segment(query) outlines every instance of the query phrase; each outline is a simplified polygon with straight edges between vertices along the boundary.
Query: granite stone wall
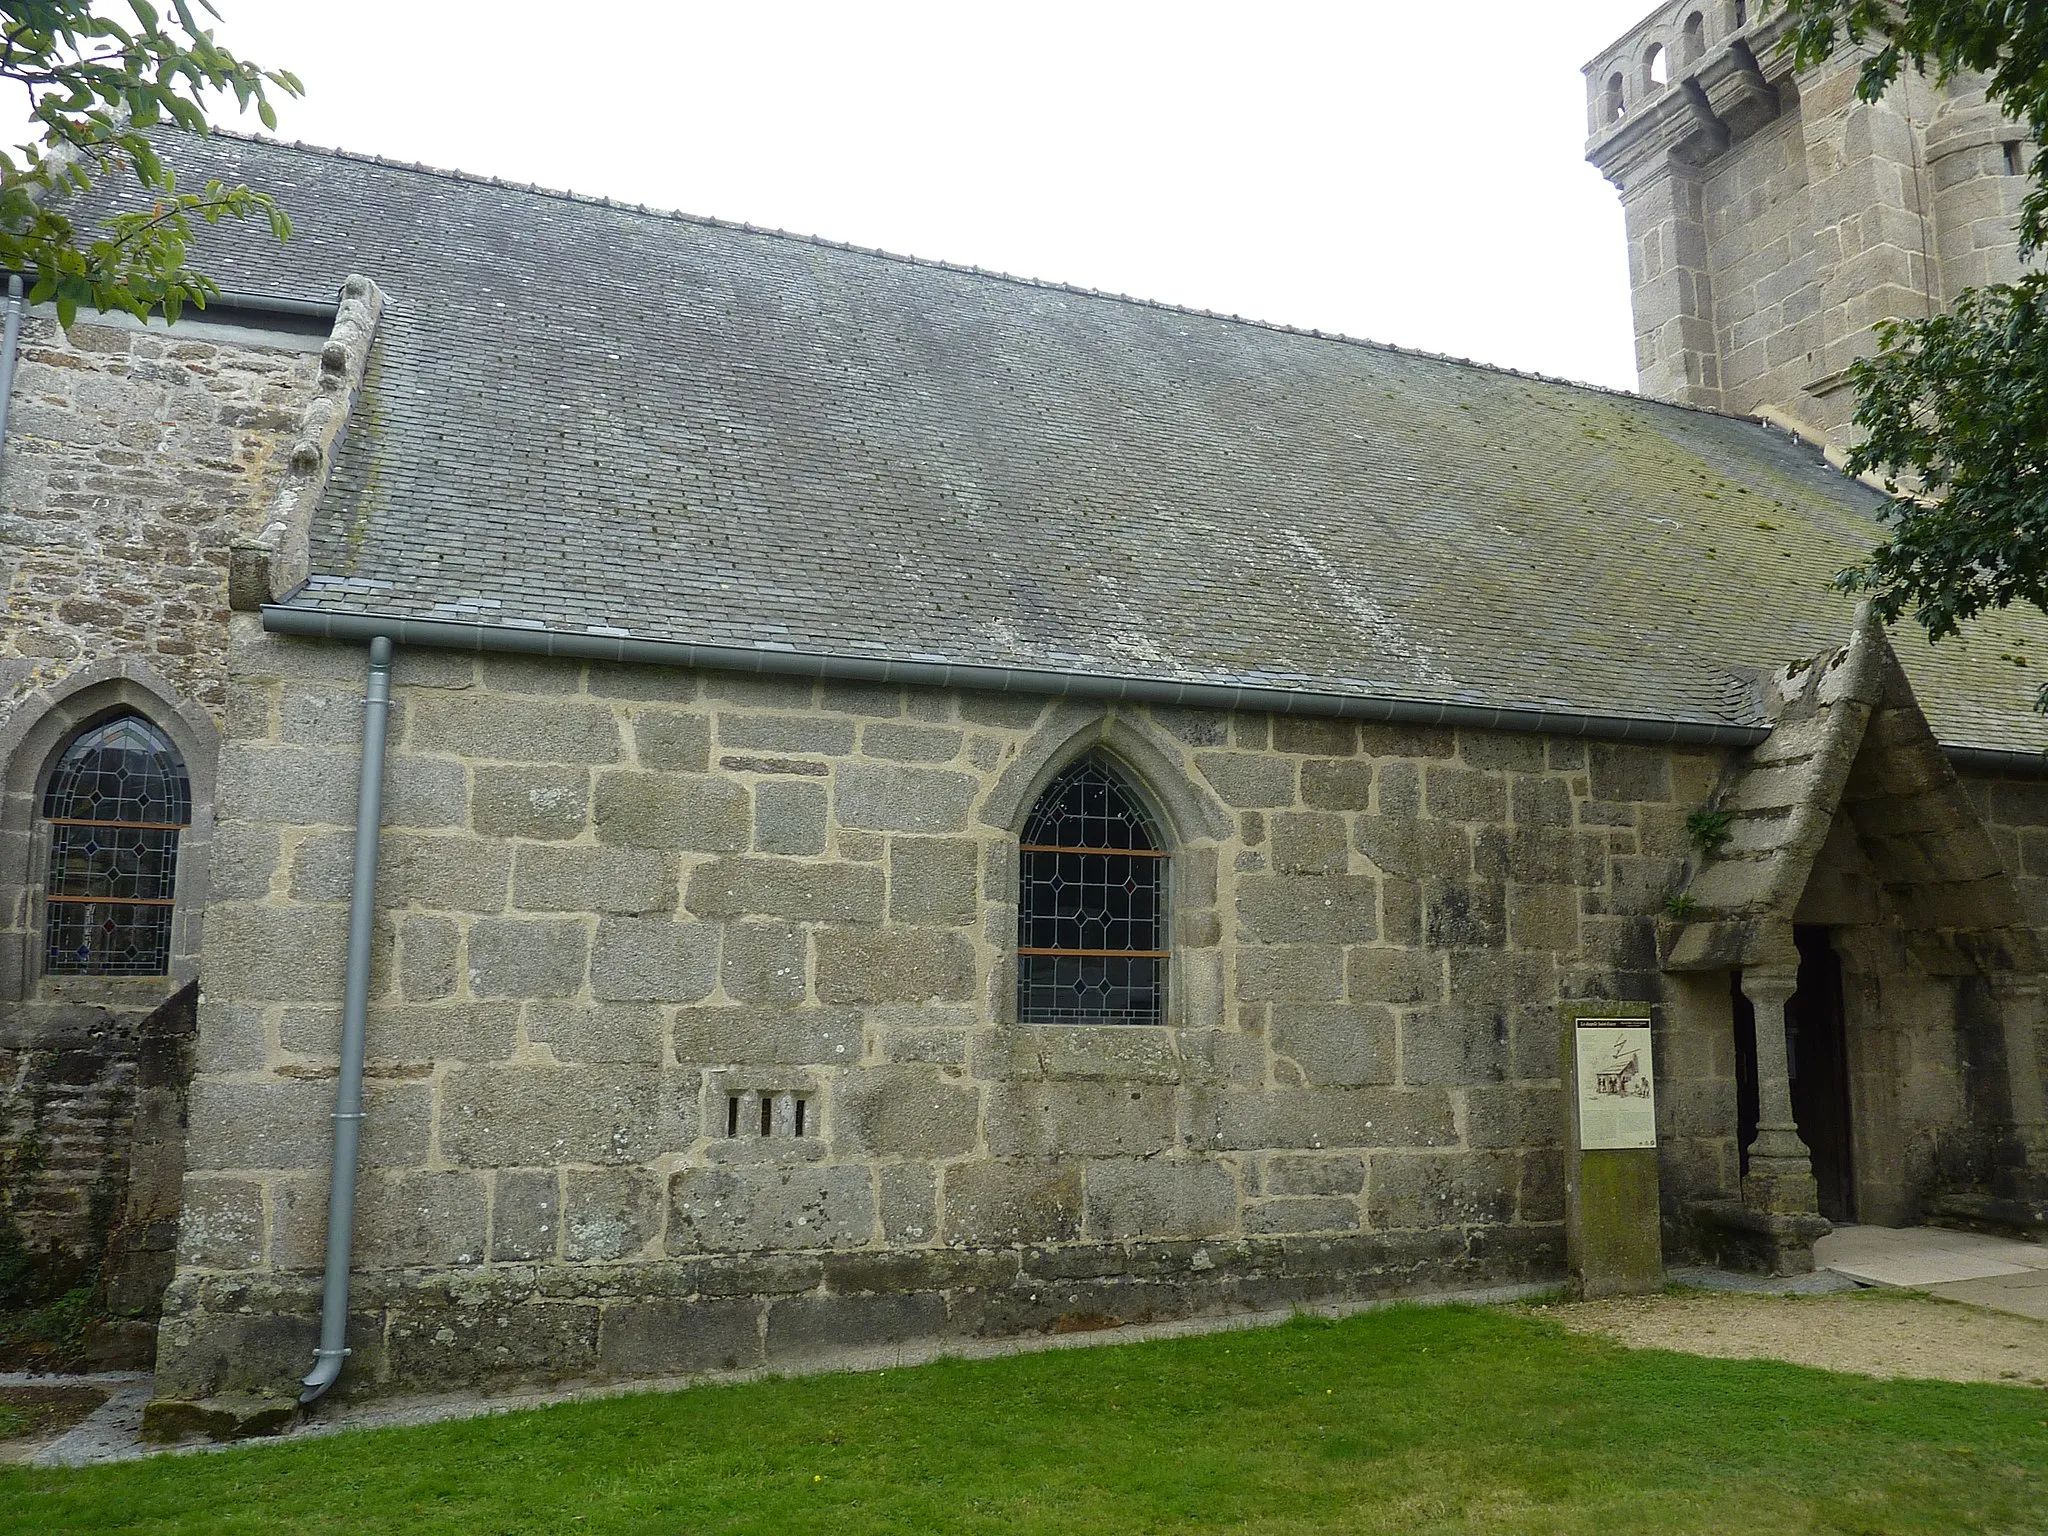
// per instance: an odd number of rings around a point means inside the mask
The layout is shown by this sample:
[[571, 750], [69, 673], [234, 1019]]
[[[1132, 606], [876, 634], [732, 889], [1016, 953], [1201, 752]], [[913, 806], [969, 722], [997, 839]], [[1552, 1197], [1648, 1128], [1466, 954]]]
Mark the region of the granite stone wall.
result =
[[[125, 1184], [131, 1150], [182, 1132], [149, 1109], [159, 1071], [147, 1021], [194, 975], [210, 816], [211, 749], [226, 703], [227, 566], [230, 542], [258, 527], [285, 470], [298, 414], [316, 390], [321, 338], [212, 323], [197, 315], [174, 330], [109, 318], [60, 328], [47, 312], [31, 311], [24, 322], [0, 483], [0, 582], [7, 596], [0, 636], [0, 1213], [31, 1256], [28, 1275], [0, 1305], [34, 1304], [93, 1270], [129, 1202]], [[139, 709], [172, 733], [187, 757], [199, 798], [181, 872], [172, 975], [159, 978], [41, 977], [39, 787], [70, 732], [117, 708]], [[162, 1284], [150, 1238], [118, 1245], [109, 1282], [125, 1310], [150, 1310], [145, 1290]]]
[[[1511, 735], [766, 680], [412, 650], [397, 657], [376, 938], [351, 1390], [687, 1370], [914, 1335], [1071, 1328], [1305, 1299], [1556, 1276], [1561, 1272], [1559, 1001], [1657, 996], [1655, 922], [1687, 856], [1684, 815], [1707, 798], [1723, 765], [1718, 754]], [[237, 615], [180, 1255], [159, 1362], [168, 1396], [280, 1386], [309, 1361], [322, 1252], [364, 652], [268, 636]], [[1173, 955], [1164, 1027], [1017, 1026], [1012, 992], [1017, 832], [1042, 784], [1084, 750], [1116, 761], [1170, 828]], [[1669, 1099], [1674, 1189], [1731, 1193], [1731, 1133], [1679, 1090]]]

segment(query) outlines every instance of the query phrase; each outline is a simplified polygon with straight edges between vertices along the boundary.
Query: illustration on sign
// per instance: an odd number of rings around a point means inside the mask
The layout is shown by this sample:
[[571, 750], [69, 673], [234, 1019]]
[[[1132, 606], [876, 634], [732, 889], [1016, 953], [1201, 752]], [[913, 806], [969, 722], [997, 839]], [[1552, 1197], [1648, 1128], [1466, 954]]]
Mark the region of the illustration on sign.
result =
[[1584, 1150], [1649, 1149], [1656, 1145], [1650, 1029], [1648, 1020], [1585, 1020], [1578, 1023], [1575, 1037], [1580, 1145]]

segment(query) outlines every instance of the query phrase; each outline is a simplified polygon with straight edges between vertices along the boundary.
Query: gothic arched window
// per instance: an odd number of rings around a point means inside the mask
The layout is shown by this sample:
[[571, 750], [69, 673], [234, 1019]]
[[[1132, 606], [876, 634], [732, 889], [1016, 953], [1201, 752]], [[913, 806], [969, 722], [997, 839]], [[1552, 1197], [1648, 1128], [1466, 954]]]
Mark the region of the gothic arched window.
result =
[[185, 764], [166, 734], [132, 713], [114, 718], [80, 732], [61, 755], [44, 796], [43, 815], [49, 827], [48, 870], [45, 888], [45, 974], [144, 976], [168, 972], [180, 834], [191, 822], [191, 791]]
[[1018, 970], [1019, 1022], [1156, 1024], [1162, 1021], [1167, 953], [1164, 939], [1166, 854], [1148, 813], [1111, 768], [1091, 757], [1062, 772], [1039, 798], [1021, 839]]

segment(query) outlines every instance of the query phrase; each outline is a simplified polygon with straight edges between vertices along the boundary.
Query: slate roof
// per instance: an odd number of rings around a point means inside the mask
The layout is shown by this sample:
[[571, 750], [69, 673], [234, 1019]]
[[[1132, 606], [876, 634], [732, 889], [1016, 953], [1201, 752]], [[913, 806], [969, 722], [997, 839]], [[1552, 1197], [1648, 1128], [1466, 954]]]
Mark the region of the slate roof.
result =
[[[583, 630], [598, 625], [650, 639], [1029, 667], [1733, 724], [1760, 724], [1759, 674], [1847, 641], [1853, 607], [1827, 580], [1874, 539], [1878, 498], [1781, 433], [1741, 420], [1427, 355], [350, 156], [222, 136], [190, 147], [180, 173], [247, 181], [277, 194], [298, 228], [282, 249], [253, 229], [215, 237], [206, 257], [228, 290], [328, 299], [349, 271], [371, 275], [389, 296], [365, 388], [314, 529], [311, 579], [294, 606]], [[1996, 656], [2048, 658], [2048, 623], [2006, 617], [1933, 650], [1908, 626], [1895, 639], [1937, 733], [1954, 745], [2040, 748], [2048, 731], [2028, 710], [2038, 676]]]

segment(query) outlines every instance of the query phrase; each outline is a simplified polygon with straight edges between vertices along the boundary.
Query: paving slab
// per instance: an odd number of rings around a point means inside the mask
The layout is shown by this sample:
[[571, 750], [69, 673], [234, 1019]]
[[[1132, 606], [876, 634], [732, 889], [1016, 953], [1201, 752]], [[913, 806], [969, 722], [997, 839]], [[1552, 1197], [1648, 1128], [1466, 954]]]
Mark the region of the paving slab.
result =
[[1959, 1283], [2022, 1277], [2048, 1271], [2048, 1247], [1975, 1233], [1928, 1227], [1891, 1228], [1843, 1224], [1814, 1244], [1815, 1265], [1870, 1285], [1928, 1289]]
[[1843, 1276], [1865, 1285], [1925, 1290], [1932, 1295], [2048, 1322], [2048, 1246], [1976, 1233], [1929, 1227], [1900, 1228], [1842, 1225], [1815, 1244], [1816, 1269]]
[[1933, 1295], [1997, 1309], [2048, 1322], [2048, 1269], [2029, 1269], [2015, 1275], [2007, 1275], [1939, 1284], [1928, 1288]]

